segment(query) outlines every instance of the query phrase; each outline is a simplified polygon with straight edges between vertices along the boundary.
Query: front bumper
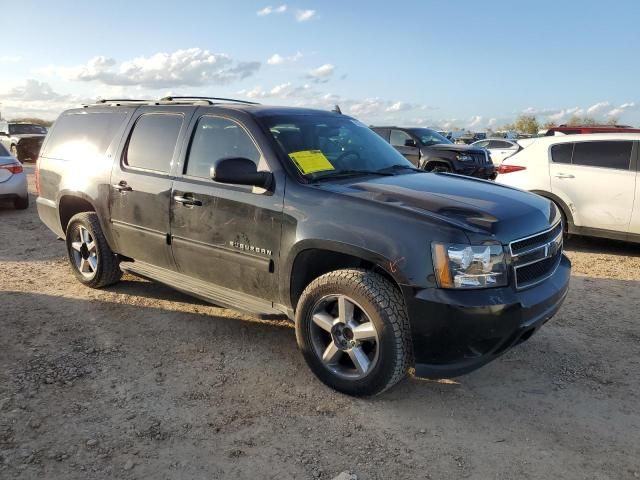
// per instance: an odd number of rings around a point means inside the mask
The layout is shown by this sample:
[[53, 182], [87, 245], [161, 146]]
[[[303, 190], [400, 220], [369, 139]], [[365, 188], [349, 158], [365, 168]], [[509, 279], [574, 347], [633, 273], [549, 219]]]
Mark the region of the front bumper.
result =
[[479, 178], [487, 180], [494, 180], [497, 176], [497, 172], [495, 166], [491, 164], [492, 165], [461, 165], [459, 169], [456, 173], [463, 175]]
[[429, 378], [443, 378], [459, 376], [474, 370], [495, 359], [513, 347], [529, 338], [558, 311], [568, 292], [571, 264], [569, 259], [563, 255], [561, 262], [554, 274], [539, 285], [520, 291], [511, 286], [497, 289], [475, 290], [413, 289], [409, 287], [403, 288], [412, 329], [416, 375]]

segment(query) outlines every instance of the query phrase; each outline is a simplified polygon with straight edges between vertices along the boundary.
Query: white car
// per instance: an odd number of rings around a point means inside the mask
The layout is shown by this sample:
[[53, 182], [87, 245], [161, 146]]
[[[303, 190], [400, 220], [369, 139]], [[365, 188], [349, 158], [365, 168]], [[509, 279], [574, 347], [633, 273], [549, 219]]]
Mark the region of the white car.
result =
[[501, 138], [491, 138], [489, 139], [480, 140], [470, 144], [473, 146], [486, 149], [489, 152], [494, 165], [500, 165], [505, 159], [510, 157], [519, 152], [523, 148], [516, 140], [512, 140]]
[[18, 209], [26, 209], [29, 205], [29, 201], [26, 175], [21, 164], [18, 159], [11, 155], [4, 146], [0, 143], [0, 201], [9, 201], [13, 202], [14, 207]]
[[507, 159], [499, 166], [496, 182], [534, 192], [555, 202], [562, 211], [566, 230], [570, 233], [630, 241], [640, 243], [640, 179], [638, 173], [640, 166], [640, 134], [621, 133], [617, 134], [587, 134], [541, 137], [532, 142], [515, 155]]

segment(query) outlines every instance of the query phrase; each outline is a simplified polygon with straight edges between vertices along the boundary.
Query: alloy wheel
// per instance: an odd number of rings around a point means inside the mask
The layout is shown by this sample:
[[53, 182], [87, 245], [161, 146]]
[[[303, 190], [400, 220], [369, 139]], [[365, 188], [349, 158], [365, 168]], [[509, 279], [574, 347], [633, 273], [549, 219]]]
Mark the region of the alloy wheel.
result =
[[344, 295], [330, 295], [324, 297], [317, 302], [312, 311], [312, 322], [310, 322], [311, 338], [314, 351], [325, 367], [338, 376], [346, 379], [357, 380], [365, 377], [377, 364], [379, 353], [379, 337], [375, 326], [363, 308], [352, 299]]
[[72, 239], [71, 246], [74, 263], [79, 272], [88, 279], [92, 278], [96, 275], [98, 264], [97, 250], [95, 241], [88, 229], [79, 224], [72, 234]]

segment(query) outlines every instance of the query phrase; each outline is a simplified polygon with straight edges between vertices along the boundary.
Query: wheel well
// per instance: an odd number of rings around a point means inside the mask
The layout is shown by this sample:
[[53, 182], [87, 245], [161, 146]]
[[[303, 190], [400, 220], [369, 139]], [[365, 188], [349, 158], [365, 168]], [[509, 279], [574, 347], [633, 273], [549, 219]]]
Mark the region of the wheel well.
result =
[[555, 203], [561, 211], [563, 217], [569, 225], [565, 226], [565, 228], [574, 223], [572, 213], [568, 206], [564, 202], [564, 201], [555, 195], [548, 192], [542, 191], [532, 190], [531, 192], [541, 196]]
[[306, 287], [315, 279], [326, 273], [339, 269], [352, 268], [362, 268], [374, 271], [391, 281], [394, 285], [398, 286], [396, 282], [388, 272], [374, 263], [365, 260], [359, 257], [343, 253], [321, 249], [310, 249], [302, 251], [298, 254], [294, 262], [290, 279], [290, 288], [291, 304], [295, 310], [299, 298]]
[[442, 159], [436, 159], [434, 160], [429, 160], [424, 163], [423, 168], [426, 170], [434, 167], [438, 165], [446, 166], [448, 168], [452, 168], [450, 163], [446, 160]]
[[60, 221], [62, 229], [65, 233], [69, 222], [73, 216], [79, 213], [95, 211], [95, 209], [92, 204], [83, 198], [72, 196], [65, 196], [60, 199], [59, 206]]

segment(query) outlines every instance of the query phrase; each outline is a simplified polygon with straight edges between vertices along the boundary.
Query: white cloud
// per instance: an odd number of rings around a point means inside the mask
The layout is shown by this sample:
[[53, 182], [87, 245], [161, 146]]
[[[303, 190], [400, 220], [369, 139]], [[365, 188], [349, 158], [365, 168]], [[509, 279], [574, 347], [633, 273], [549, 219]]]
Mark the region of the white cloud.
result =
[[311, 9], [308, 9], [304, 10], [298, 10], [296, 13], [296, 20], [299, 22], [305, 22], [310, 20], [316, 16], [316, 11]]
[[45, 72], [54, 74], [69, 80], [76, 80], [88, 82], [96, 81], [105, 85], [122, 86], [139, 86], [152, 89], [169, 88], [183, 86], [201, 86], [229, 84], [253, 75], [260, 67], [260, 62], [236, 62], [226, 54], [213, 53], [208, 50], [199, 48], [190, 48], [167, 53], [158, 53], [148, 57], [139, 57], [122, 62], [119, 66], [114, 58], [101, 56], [95, 57], [82, 66], [72, 67], [61, 67], [51, 66], [46, 68]]
[[331, 64], [324, 64], [317, 68], [311, 70], [307, 73], [307, 77], [312, 79], [316, 82], [321, 83], [328, 81], [328, 78], [333, 74], [335, 70], [335, 66]]
[[627, 103], [624, 103], [619, 106], [614, 108], [608, 112], [607, 111], [606, 116], [611, 117], [617, 117], [623, 114], [628, 111], [634, 110], [638, 107], [637, 106], [635, 102], [631, 102]]
[[386, 112], [397, 112], [409, 110], [412, 108], [412, 105], [401, 101], [398, 101], [387, 107], [385, 109]]
[[21, 61], [23, 57], [18, 56], [0, 55], [0, 63], [17, 63]]
[[57, 93], [48, 83], [28, 78], [25, 82], [15, 85], [0, 93], [0, 103], [2, 103], [2, 109], [3, 117], [10, 118], [29, 116], [38, 116], [47, 119], [54, 119], [62, 110], [74, 106], [78, 106], [83, 103], [89, 103], [88, 99], [65, 94]]
[[283, 4], [281, 5], [276, 7], [270, 6], [265, 7], [262, 9], [257, 11], [256, 14], [259, 16], [265, 16], [269, 15], [273, 13], [278, 13], [278, 14], [286, 12], [287, 8], [287, 4]]
[[602, 101], [604, 102], [599, 102], [587, 108], [587, 114], [590, 115], [598, 115], [600, 114], [610, 106], [610, 102], [606, 101]]
[[284, 62], [291, 63], [296, 62], [304, 56], [300, 51], [295, 54], [290, 56], [284, 57], [277, 53], [273, 54], [267, 61], [267, 64], [272, 65], [280, 65], [286, 63]]
[[272, 55], [266, 62], [270, 65], [278, 65], [284, 63], [285, 59], [280, 55], [276, 53], [277, 54]]

